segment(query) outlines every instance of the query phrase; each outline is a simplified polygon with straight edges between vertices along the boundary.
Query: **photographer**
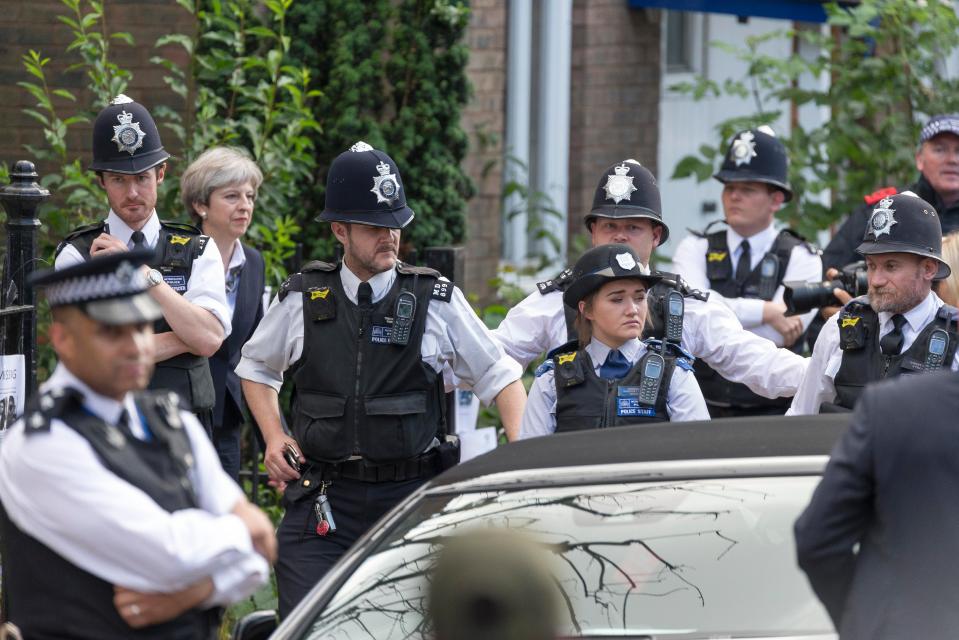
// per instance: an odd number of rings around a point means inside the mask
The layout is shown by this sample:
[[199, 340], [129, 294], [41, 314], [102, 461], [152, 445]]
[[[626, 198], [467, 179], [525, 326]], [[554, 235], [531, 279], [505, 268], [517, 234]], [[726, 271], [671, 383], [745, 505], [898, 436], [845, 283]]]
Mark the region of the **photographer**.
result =
[[948, 277], [952, 271], [942, 258], [942, 237], [938, 215], [934, 207], [910, 191], [881, 199], [871, 213], [864, 238], [856, 251], [865, 256], [869, 294], [850, 300], [835, 317], [827, 321], [817, 342], [804, 378], [787, 414], [792, 415], [851, 410], [866, 383], [903, 374], [930, 371], [945, 367], [957, 368], [956, 349], [959, 339], [955, 329], [958, 310], [944, 303], [932, 290], [932, 281]]

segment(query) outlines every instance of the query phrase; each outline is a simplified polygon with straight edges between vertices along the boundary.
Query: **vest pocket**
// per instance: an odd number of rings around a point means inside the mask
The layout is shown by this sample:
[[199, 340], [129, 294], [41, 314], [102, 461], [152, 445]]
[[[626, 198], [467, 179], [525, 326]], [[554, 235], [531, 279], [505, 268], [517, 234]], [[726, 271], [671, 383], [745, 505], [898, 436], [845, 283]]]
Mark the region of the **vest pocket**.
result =
[[429, 443], [436, 429], [436, 425], [426, 425], [427, 407], [427, 394], [424, 390], [399, 394], [394, 394], [379, 396], [369, 396], [364, 398], [365, 420], [360, 432], [361, 445], [366, 457], [372, 460], [382, 461], [409, 458], [422, 453]]
[[345, 396], [298, 390], [293, 420], [293, 432], [305, 455], [310, 458], [332, 461], [344, 459], [352, 454], [352, 443], [350, 439], [351, 430], [344, 425], [344, 417], [347, 399]]

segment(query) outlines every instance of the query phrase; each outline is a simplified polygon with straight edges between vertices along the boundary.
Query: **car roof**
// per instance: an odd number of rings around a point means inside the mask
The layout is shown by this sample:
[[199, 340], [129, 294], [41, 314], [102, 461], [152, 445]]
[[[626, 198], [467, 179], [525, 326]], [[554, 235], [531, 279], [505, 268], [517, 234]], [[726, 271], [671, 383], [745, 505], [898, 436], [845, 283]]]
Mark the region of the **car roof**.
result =
[[808, 416], [768, 416], [595, 429], [528, 439], [501, 446], [486, 454], [457, 465], [431, 481], [430, 486], [436, 488], [468, 481], [491, 475], [526, 470], [667, 461], [790, 457], [827, 455], [843, 430], [849, 425], [850, 413]]

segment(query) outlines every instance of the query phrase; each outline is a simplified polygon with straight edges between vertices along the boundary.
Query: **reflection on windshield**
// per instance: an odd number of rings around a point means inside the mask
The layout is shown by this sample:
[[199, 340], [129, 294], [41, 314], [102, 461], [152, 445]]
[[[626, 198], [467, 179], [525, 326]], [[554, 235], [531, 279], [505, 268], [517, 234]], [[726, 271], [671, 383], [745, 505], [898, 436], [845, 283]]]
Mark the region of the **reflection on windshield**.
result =
[[564, 634], [571, 636], [645, 634], [661, 637], [721, 633], [723, 637], [831, 633], [831, 624], [796, 565], [791, 525], [808, 501], [818, 477], [778, 477], [545, 488], [426, 498], [404, 524], [368, 556], [317, 618], [309, 638], [394, 640], [429, 637], [425, 613], [428, 574], [439, 546], [448, 537], [476, 527], [504, 527], [532, 534], [555, 558], [556, 578], [565, 605]]

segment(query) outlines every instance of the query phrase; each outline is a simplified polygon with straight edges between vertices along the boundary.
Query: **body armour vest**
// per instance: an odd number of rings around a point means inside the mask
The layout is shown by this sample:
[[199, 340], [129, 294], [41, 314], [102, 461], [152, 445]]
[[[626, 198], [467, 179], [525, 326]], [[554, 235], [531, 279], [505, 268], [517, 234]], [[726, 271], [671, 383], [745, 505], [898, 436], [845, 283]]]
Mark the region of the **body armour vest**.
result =
[[[398, 264], [395, 282], [384, 298], [365, 309], [351, 302], [343, 289], [339, 271], [342, 266], [313, 261], [285, 282], [280, 293], [299, 292], [303, 297], [304, 344], [302, 356], [293, 366], [293, 433], [305, 457], [314, 462], [339, 462], [355, 454], [374, 462], [397, 461], [422, 454], [435, 436], [445, 430], [443, 378], [421, 359], [421, 344], [426, 324], [428, 307], [432, 299], [448, 302], [454, 285], [439, 280], [438, 271]], [[416, 298], [411, 311], [409, 302], [411, 296]]]
[[[189, 224], [161, 221], [161, 228], [156, 248], [156, 257], [150, 266], [160, 271], [166, 283], [181, 295], [186, 292], [194, 260], [202, 254], [208, 244], [208, 237], [201, 234], [200, 230]], [[149, 386], [153, 389], [168, 389], [179, 393], [192, 411], [198, 412], [212, 409], [215, 403], [215, 392], [207, 358], [189, 353], [184, 353], [155, 364], [155, 370]], [[68, 244], [73, 245], [85, 260], [90, 260], [90, 248], [94, 239], [108, 229], [105, 222], [79, 228], [67, 236], [57, 249], [57, 254]], [[170, 327], [162, 317], [154, 326], [155, 333], [171, 331]]]
[[584, 350], [574, 350], [576, 345], [568, 344], [555, 351], [552, 360], [557, 403], [556, 408], [556, 433], [628, 425], [669, 421], [667, 406], [668, 387], [678, 358], [667, 347], [664, 355], [665, 365], [655, 402], [651, 404], [645, 404], [639, 401], [639, 391], [642, 378], [642, 358], [623, 379], [608, 380], [598, 376], [589, 354]]
[[[733, 276], [733, 267], [725, 229], [705, 235], [707, 242], [706, 269], [711, 289], [728, 298], [746, 298], [771, 300], [781, 284], [794, 247], [806, 243], [804, 239], [789, 230], [784, 230], [779, 233], [772, 246], [744, 281], [737, 281]], [[724, 407], [787, 409], [790, 403], [790, 398], [769, 399], [754, 393], [745, 385], [728, 381], [699, 359], [695, 364], [695, 372], [708, 405]], [[796, 342], [796, 348], [800, 347], [802, 340]]]
[[[192, 640], [209, 638], [218, 626], [218, 612], [191, 611], [164, 623], [141, 629], [131, 629], [118, 614], [113, 605], [113, 585], [76, 566], [13, 524], [4, 511], [2, 519], [5, 618], [20, 628], [25, 638], [33, 640], [73, 639], [88, 640], [116, 640], [136, 638]], [[53, 394], [45, 394], [26, 408], [26, 437], [49, 431], [52, 419], [58, 419], [87, 440], [101, 462], [109, 471], [145, 492], [162, 508], [170, 512], [196, 507], [197, 503], [189, 477], [193, 459], [189, 438], [181, 422], [176, 395], [166, 392], [137, 394], [136, 402], [141, 418], [153, 434], [152, 442], [144, 442], [88, 413], [82, 406], [82, 395], [71, 389]], [[103, 508], [122, 509], [123, 505], [104, 504]]]
[[864, 296], [849, 302], [837, 316], [840, 332], [841, 365], [834, 379], [836, 398], [834, 403], [825, 403], [821, 408], [821, 412], [852, 410], [866, 384], [886, 378], [909, 373], [919, 373], [950, 367], [959, 344], [959, 334], [955, 333], [959, 309], [944, 304], [937, 313], [935, 319], [921, 330], [909, 348], [897, 355], [885, 356], [879, 347], [879, 315], [868, 305], [868, 297]]

